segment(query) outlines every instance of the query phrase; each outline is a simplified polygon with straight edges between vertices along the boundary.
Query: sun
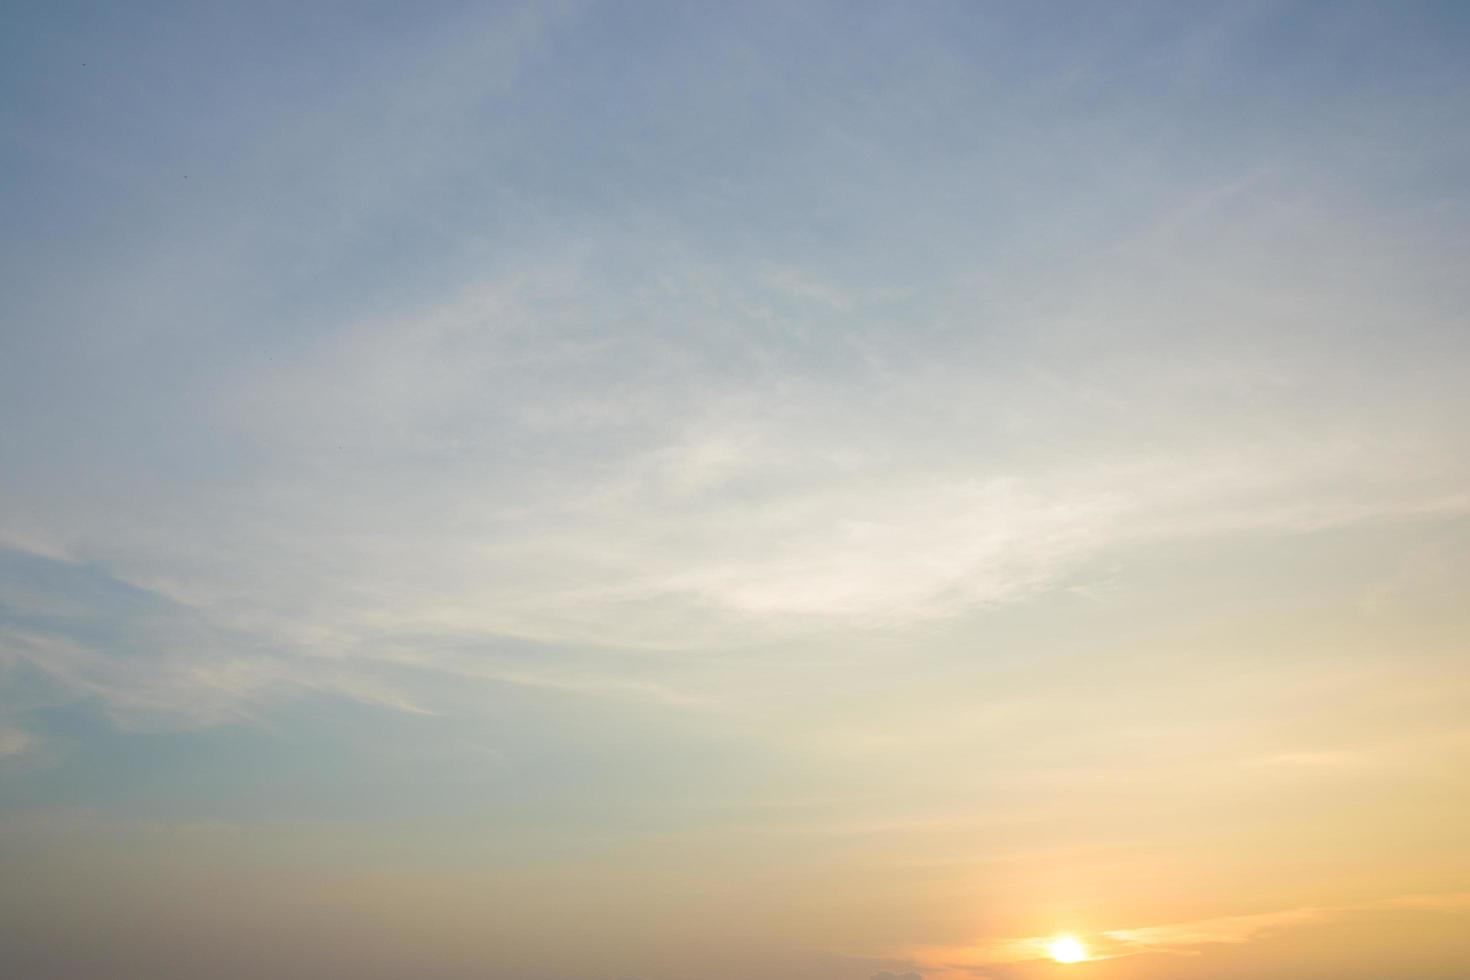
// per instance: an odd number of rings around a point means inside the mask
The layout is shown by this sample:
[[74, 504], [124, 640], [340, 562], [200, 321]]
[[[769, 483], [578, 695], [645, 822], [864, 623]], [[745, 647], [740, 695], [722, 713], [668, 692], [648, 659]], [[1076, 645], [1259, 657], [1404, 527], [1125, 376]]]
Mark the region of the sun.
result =
[[1074, 936], [1068, 935], [1060, 935], [1051, 940], [1048, 945], [1048, 952], [1052, 959], [1059, 963], [1067, 964], [1082, 962], [1088, 960], [1088, 952], [1086, 946]]

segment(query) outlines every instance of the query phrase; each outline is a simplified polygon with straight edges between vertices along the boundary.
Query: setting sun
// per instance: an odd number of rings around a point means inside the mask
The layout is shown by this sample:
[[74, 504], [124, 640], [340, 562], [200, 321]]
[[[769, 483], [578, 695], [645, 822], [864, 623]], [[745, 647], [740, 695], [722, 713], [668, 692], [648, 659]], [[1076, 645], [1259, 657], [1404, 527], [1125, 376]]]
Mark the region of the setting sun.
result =
[[1084, 944], [1076, 937], [1066, 935], [1057, 937], [1048, 944], [1048, 953], [1057, 963], [1075, 963], [1084, 961], [1088, 959], [1088, 953]]

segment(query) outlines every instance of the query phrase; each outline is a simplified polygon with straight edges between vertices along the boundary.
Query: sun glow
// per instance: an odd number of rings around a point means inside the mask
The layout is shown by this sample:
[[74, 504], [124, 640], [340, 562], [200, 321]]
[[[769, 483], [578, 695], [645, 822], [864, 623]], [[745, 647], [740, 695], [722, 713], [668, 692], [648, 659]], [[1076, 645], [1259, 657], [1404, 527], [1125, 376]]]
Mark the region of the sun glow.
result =
[[1084, 944], [1074, 936], [1062, 935], [1055, 938], [1048, 943], [1048, 952], [1052, 959], [1059, 963], [1065, 964], [1082, 962], [1088, 960], [1088, 953]]

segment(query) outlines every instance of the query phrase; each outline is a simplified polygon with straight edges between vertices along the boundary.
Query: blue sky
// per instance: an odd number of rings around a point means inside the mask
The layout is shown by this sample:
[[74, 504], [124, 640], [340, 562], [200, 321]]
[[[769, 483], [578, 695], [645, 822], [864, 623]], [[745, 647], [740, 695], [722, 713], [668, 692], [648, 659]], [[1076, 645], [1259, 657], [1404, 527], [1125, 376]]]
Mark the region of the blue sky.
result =
[[[1447, 978], [1464, 974], [1465, 670], [1469, 332], [1465, 331], [1470, 15], [1457, 3], [567, 4], [18, 4], [0, 46], [0, 847], [19, 858], [0, 899], [0, 960], [32, 977], [378, 976], [838, 980], [917, 971], [926, 979], [1051, 977], [1032, 937], [1070, 931], [1092, 938], [1096, 980], [1226, 976]], [[1414, 943], [1355, 947], [1365, 921]]]

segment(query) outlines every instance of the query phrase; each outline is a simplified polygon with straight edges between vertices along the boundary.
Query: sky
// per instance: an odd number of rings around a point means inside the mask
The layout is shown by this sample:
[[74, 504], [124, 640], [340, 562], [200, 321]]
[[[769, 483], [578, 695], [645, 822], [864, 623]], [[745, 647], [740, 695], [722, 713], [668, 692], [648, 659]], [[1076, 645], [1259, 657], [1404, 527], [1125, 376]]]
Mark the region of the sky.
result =
[[[1456, 2], [947, 2], [99, 3], [15, 0], [0, 34], [0, 974], [43, 980], [1445, 980], [1470, 976], [1470, 174], [1470, 7]], [[1057, 936], [1082, 945], [1084, 962], [1054, 962]]]

